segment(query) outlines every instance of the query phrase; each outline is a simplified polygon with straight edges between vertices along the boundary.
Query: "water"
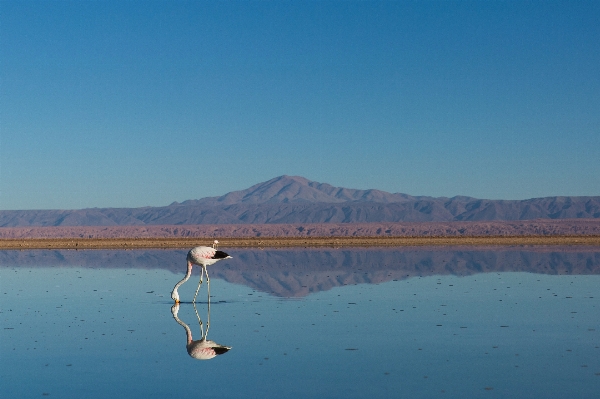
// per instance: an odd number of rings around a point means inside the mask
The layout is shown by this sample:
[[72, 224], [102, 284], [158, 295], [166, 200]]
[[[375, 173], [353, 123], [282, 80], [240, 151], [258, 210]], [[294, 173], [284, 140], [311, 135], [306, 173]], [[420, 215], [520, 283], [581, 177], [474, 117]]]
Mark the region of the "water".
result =
[[[235, 258], [210, 266], [210, 309], [205, 281], [195, 308], [191, 302], [197, 285], [198, 271], [178, 290], [184, 302], [173, 310], [170, 290], [184, 275], [186, 251], [0, 251], [0, 379], [0, 398], [55, 398], [159, 398], [198, 395], [210, 398], [330, 398], [387, 397], [414, 398], [534, 398], [595, 397], [600, 390], [600, 248], [574, 248], [435, 249], [271, 250], [227, 249]], [[198, 360], [187, 354], [188, 330], [193, 341], [199, 341], [208, 326], [207, 339], [232, 349], [209, 360]]]

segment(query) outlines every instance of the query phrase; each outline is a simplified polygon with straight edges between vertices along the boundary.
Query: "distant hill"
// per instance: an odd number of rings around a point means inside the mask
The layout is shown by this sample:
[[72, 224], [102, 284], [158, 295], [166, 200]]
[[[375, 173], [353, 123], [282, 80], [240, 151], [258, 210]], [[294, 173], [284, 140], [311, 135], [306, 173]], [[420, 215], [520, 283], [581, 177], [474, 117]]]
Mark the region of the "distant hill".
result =
[[219, 197], [210, 197], [182, 202], [160, 207], [126, 208], [96, 208], [73, 210], [40, 210], [0, 211], [0, 227], [55, 226], [133, 226], [156, 225], [231, 224], [339, 223], [412, 222], [484, 221], [507, 221], [541, 219], [600, 219], [600, 196], [586, 197], [549, 197], [524, 200], [490, 200], [459, 196], [450, 198], [415, 196], [399, 193], [390, 193], [378, 190], [360, 190], [337, 187], [308, 180], [302, 177], [284, 175], [253, 186], [245, 190], [231, 192]]

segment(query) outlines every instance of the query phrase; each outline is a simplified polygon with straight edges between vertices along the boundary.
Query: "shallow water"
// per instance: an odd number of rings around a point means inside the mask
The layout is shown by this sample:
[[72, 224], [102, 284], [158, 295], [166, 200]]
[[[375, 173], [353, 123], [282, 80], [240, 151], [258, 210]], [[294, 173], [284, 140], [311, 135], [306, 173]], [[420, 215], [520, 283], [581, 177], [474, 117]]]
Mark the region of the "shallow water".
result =
[[[206, 281], [201, 289], [196, 311], [191, 302], [181, 304], [174, 318], [170, 290], [184, 275], [186, 251], [0, 251], [1, 334], [0, 339], [0, 397], [119, 398], [157, 398], [198, 395], [205, 397], [295, 398], [390, 397], [423, 398], [496, 397], [535, 398], [594, 397], [600, 389], [600, 248], [520, 249], [420, 249], [292, 250], [228, 250], [235, 258], [210, 266], [210, 321]], [[197, 360], [188, 355], [186, 325], [196, 341], [210, 322], [207, 338], [232, 349], [209, 360]], [[192, 300], [199, 275], [198, 270], [179, 291], [184, 302]]]

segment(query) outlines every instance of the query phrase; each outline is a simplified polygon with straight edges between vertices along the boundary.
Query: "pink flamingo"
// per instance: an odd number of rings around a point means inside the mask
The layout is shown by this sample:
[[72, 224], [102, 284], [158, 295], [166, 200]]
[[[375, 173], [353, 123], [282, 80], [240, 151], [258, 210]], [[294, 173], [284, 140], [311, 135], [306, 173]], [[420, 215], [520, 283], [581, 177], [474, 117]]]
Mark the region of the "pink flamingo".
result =
[[192, 266], [195, 265], [201, 266], [200, 280], [192, 303], [195, 303], [198, 292], [203, 282], [203, 275], [206, 274], [207, 284], [210, 280], [207, 271], [207, 266], [211, 265], [220, 260], [233, 258], [224, 252], [216, 249], [218, 242], [219, 241], [215, 240], [212, 247], [200, 246], [190, 250], [187, 255], [187, 272], [183, 279], [176, 284], [172, 292], [171, 297], [176, 303], [180, 302], [178, 291], [178, 288], [190, 278], [192, 271]]

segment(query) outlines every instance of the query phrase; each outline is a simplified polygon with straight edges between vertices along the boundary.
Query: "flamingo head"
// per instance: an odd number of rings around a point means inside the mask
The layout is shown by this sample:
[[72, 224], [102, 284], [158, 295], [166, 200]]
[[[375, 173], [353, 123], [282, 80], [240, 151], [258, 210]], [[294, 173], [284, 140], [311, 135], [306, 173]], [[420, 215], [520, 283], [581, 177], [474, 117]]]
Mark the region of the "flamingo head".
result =
[[179, 309], [179, 304], [177, 301], [171, 308], [171, 312], [174, 317], [177, 317]]
[[171, 297], [175, 302], [176, 304], [180, 303], [179, 295], [177, 289], [175, 288], [172, 292]]

